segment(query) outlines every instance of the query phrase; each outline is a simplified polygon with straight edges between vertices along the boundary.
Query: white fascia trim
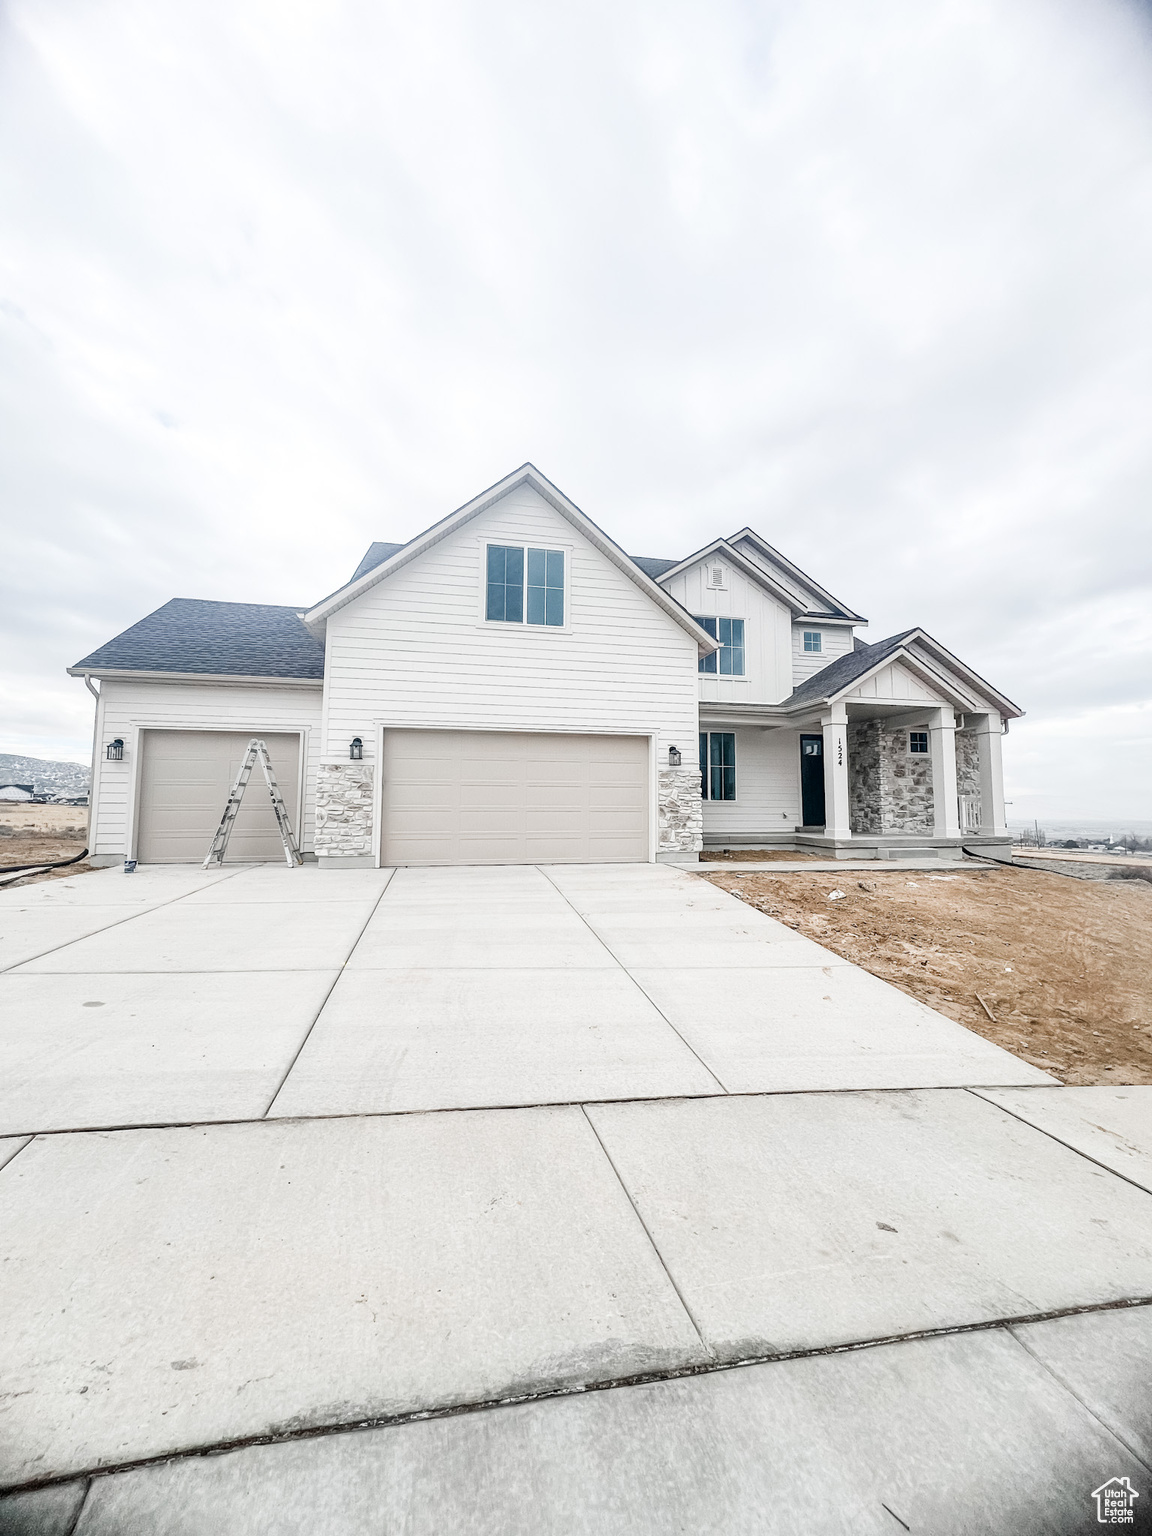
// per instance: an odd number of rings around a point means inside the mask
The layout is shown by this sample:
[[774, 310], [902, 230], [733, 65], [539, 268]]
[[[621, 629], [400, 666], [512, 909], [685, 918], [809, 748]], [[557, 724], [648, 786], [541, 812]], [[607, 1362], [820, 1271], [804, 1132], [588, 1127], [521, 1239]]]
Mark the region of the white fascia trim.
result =
[[705, 562], [715, 554], [720, 554], [746, 576], [762, 587], [789, 609], [794, 616], [803, 616], [807, 610], [787, 589], [775, 582], [761, 568], [741, 554], [721, 537], [684, 559], [657, 578], [661, 584]]
[[915, 629], [904, 641], [903, 646], [921, 643], [935, 661], [946, 669], [953, 670], [973, 689], [977, 702], [974, 712], [979, 712], [979, 702], [995, 704], [999, 709], [1001, 714], [1009, 718], [1020, 718], [1026, 713], [950, 652], [941, 644], [921, 629]]
[[186, 673], [129, 669], [66, 668], [67, 675], [82, 678], [94, 676], [103, 680], [128, 680], [187, 684], [192, 683], [323, 689], [323, 679], [304, 679], [288, 677], [224, 674]]
[[794, 578], [801, 585], [822, 598], [848, 620], [862, 624], [867, 622], [863, 617], [847, 607], [769, 544], [751, 528], [747, 527], [728, 537], [727, 543], [732, 544], [741, 539], [748, 539], [772, 561]]
[[650, 578], [602, 530], [530, 464], [526, 464], [425, 531], [390, 558], [304, 614], [303, 621], [311, 632], [318, 635], [329, 617], [416, 558], [521, 485], [528, 484], [641, 589], [672, 619], [695, 639], [703, 655], [720, 649], [720, 643], [703, 630], [686, 610]]

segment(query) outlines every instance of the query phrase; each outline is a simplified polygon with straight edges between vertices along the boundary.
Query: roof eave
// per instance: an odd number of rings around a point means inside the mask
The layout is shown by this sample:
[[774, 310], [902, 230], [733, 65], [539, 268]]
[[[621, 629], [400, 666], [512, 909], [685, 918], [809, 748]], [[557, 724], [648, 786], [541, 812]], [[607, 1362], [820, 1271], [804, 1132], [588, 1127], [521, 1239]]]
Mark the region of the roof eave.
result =
[[323, 677], [309, 678], [243, 674], [184, 672], [153, 669], [114, 668], [96, 665], [85, 665], [65, 668], [67, 675], [78, 678], [93, 677], [103, 680], [161, 681], [187, 683], [235, 684], [317, 688], [323, 688]]
[[725, 560], [737, 566], [742, 573], [766, 589], [795, 616], [805, 615], [808, 611], [784, 588], [753, 563], [733, 548], [727, 540], [718, 538], [682, 560], [655, 580], [662, 583], [694, 567], [716, 552], [722, 552]]
[[863, 624], [868, 620], [847, 607], [779, 552], [750, 527], [746, 527], [728, 537], [729, 544], [743, 538], [749, 539], [775, 561], [801, 584], [827, 601], [828, 605], [847, 621]]

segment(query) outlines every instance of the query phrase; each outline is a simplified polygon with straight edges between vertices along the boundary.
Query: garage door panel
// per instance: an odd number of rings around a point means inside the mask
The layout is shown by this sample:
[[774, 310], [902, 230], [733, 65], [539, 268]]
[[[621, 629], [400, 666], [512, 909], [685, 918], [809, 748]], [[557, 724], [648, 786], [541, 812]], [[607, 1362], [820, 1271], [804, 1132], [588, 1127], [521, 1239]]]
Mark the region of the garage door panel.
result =
[[559, 734], [385, 730], [381, 854], [385, 863], [448, 863], [589, 862], [604, 859], [642, 861], [648, 857], [648, 740], [643, 737], [601, 737]]
[[[142, 754], [137, 846], [137, 857], [144, 863], [200, 863], [206, 855], [251, 736], [260, 735], [267, 744], [274, 771], [295, 830], [298, 803], [299, 735], [290, 732], [145, 731], [141, 734]], [[228, 862], [283, 858], [283, 851], [262, 770], [255, 768], [229, 842]]]

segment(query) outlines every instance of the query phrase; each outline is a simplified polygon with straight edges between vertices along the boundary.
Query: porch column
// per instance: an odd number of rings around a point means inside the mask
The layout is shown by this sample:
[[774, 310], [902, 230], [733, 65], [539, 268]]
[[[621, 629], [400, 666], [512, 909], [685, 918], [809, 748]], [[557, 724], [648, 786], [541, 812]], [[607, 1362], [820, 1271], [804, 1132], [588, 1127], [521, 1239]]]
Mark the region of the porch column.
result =
[[847, 709], [845, 705], [834, 705], [821, 718], [825, 790], [825, 837], [851, 838], [847, 735]]
[[931, 754], [935, 837], [959, 838], [960, 832], [955, 747], [955, 717], [952, 707], [944, 706], [932, 712], [929, 723], [930, 749]]
[[1000, 714], [996, 712], [975, 716], [976, 726], [975, 732], [978, 746], [981, 807], [981, 823], [980, 832], [982, 836], [1006, 836], [1007, 832], [1003, 788], [1003, 776], [1001, 746], [1003, 724]]

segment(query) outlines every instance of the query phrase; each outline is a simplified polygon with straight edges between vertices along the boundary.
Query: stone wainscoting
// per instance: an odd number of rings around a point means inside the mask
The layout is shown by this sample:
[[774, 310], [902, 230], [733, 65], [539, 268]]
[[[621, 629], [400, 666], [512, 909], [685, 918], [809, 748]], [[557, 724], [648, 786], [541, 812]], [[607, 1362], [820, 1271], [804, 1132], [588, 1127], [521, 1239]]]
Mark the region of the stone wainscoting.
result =
[[909, 753], [907, 728], [889, 726], [882, 719], [851, 724], [848, 731], [850, 816], [852, 832], [874, 835], [887, 832], [904, 833], [932, 833], [934, 829], [934, 802], [930, 756]]
[[373, 765], [365, 762], [320, 763], [317, 776], [315, 834], [314, 846], [318, 857], [363, 857], [372, 855], [373, 809]]
[[957, 731], [955, 737], [957, 788], [959, 796], [979, 795], [981, 791], [979, 739], [974, 731]]
[[658, 792], [659, 796], [658, 852], [699, 852], [703, 845], [703, 805], [701, 797], [701, 776], [698, 768], [680, 768], [659, 770]]

